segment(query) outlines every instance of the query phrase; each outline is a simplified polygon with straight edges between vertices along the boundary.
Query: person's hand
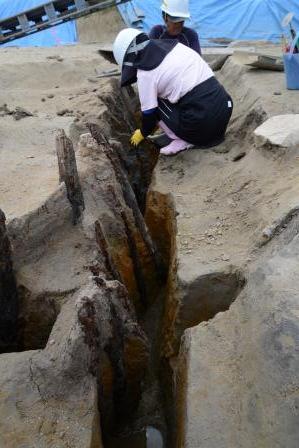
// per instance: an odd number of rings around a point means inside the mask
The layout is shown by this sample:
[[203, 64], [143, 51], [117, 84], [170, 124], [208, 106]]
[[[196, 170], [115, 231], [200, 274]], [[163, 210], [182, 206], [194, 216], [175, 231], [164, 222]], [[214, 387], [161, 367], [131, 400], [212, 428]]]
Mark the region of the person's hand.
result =
[[136, 147], [144, 140], [144, 138], [142, 134], [140, 129], [137, 129], [133, 134], [130, 140], [131, 144]]

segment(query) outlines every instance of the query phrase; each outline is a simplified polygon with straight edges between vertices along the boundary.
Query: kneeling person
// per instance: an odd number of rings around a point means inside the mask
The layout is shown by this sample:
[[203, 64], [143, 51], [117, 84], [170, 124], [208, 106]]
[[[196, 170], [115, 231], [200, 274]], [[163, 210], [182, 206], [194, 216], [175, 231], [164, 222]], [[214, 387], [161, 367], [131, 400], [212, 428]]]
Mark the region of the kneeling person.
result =
[[131, 142], [136, 145], [153, 132], [158, 124], [172, 140], [170, 144], [160, 150], [161, 154], [168, 155], [175, 154], [195, 145], [201, 147], [211, 147], [221, 143], [224, 139], [227, 126], [231, 117], [233, 104], [231, 98], [220, 83], [216, 79], [208, 64], [196, 52], [182, 44], [172, 40], [152, 40], [143, 32], [130, 28], [121, 31], [114, 42], [114, 57], [122, 69], [121, 86], [131, 85], [137, 81], [142, 113], [142, 124], [141, 129], [136, 130], [132, 137]]

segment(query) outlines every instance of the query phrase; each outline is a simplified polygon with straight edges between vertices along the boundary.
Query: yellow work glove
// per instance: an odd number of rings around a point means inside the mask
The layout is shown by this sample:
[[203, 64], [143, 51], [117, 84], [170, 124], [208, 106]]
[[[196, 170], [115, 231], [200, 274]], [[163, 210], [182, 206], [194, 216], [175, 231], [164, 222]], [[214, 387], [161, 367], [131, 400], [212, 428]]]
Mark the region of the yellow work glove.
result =
[[144, 140], [144, 136], [142, 134], [140, 129], [137, 129], [133, 134], [130, 141], [132, 145], [134, 145], [136, 147]]

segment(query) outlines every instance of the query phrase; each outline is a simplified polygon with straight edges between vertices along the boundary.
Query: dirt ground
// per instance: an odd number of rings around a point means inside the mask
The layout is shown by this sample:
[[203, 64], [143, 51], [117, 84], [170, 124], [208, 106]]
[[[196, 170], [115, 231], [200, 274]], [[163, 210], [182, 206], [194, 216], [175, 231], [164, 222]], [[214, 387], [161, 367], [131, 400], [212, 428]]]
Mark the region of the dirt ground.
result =
[[[100, 98], [109, 81], [94, 79], [96, 69], [103, 70], [112, 66], [99, 55], [97, 44], [79, 45], [55, 48], [2, 48], [0, 52], [1, 69], [0, 120], [0, 205], [9, 220], [21, 216], [38, 207], [58, 186], [58, 173], [55, 146], [55, 130], [62, 127], [68, 131], [72, 123], [87, 115], [96, 116], [104, 109]], [[161, 168], [156, 172], [164, 174], [159, 181], [168, 189], [171, 183], [180, 208], [178, 219], [181, 235], [179, 244], [188, 261], [193, 257], [204, 264], [211, 262], [236, 262], [251, 256], [247, 251], [251, 239], [260, 238], [255, 234], [269, 224], [269, 217], [278, 216], [297, 204], [297, 179], [298, 169], [297, 158], [284, 156], [282, 164], [278, 155], [251, 150], [252, 142], [241, 143], [250, 125], [252, 131], [255, 126], [245, 121], [239, 140], [228, 137], [226, 143], [212, 151], [192, 150], [192, 155], [183, 154], [170, 160], [161, 161]], [[262, 114], [270, 116], [279, 114], [299, 112], [298, 94], [285, 89], [284, 73], [247, 69], [239, 62], [240, 58], [237, 53], [218, 76], [235, 98], [235, 110], [231, 125], [232, 132], [247, 111], [252, 109], [253, 123], [259, 107]], [[33, 115], [17, 120], [13, 115], [6, 115], [4, 103], [11, 112], [20, 106]], [[194, 227], [197, 221], [189, 218], [194, 212], [198, 217], [198, 228]], [[278, 47], [271, 46], [266, 50], [271, 53], [278, 52]], [[246, 155], [237, 162], [232, 161], [242, 153]], [[255, 51], [260, 48], [255, 44]]]
[[176, 205], [178, 228], [177, 240], [180, 269], [183, 278], [192, 278], [198, 271], [200, 265], [204, 272], [211, 267], [233, 264], [237, 266], [254, 256], [254, 247], [263, 241], [262, 233], [264, 228], [288, 213], [289, 210], [298, 205], [297, 187], [299, 167], [299, 161], [294, 150], [289, 149], [284, 153], [280, 151], [274, 152], [255, 148], [253, 133], [254, 129], [270, 116], [291, 113], [299, 113], [298, 92], [286, 91], [284, 73], [248, 69], [238, 63], [238, 58], [233, 57], [226, 65], [218, 76], [234, 99], [234, 112], [225, 143], [213, 149], [205, 150], [192, 149], [173, 158], [161, 157], [155, 173], [154, 187], [166, 194], [171, 193]]
[[[103, 90], [106, 81], [91, 82], [87, 79], [96, 76], [95, 69], [104, 69], [110, 66], [97, 52], [98, 45], [76, 45], [56, 48], [0, 48], [1, 69], [0, 116], [0, 204], [8, 219], [21, 216], [38, 207], [57, 187], [58, 181], [57, 159], [55, 149], [55, 130], [63, 127], [67, 132], [71, 123], [85, 114], [98, 115], [103, 106], [97, 95]], [[19, 106], [33, 115], [17, 120], [3, 110], [4, 103], [11, 112]]]
[[[224, 144], [208, 150], [191, 149], [172, 157], [160, 157], [155, 169], [148, 197], [147, 222], [161, 248], [165, 250], [165, 233], [170, 239], [169, 272], [164, 326], [163, 353], [173, 367], [178, 410], [175, 427], [178, 435], [177, 447], [196, 448], [200, 446], [208, 448], [277, 446], [295, 448], [298, 442], [298, 415], [292, 399], [298, 389], [298, 355], [293, 341], [298, 340], [298, 299], [296, 282], [298, 269], [298, 253], [296, 247], [298, 236], [298, 144], [292, 147], [284, 148], [273, 145], [262, 145], [254, 136], [254, 130], [272, 116], [299, 113], [299, 91], [286, 91], [284, 73], [250, 69], [241, 64], [238, 55], [233, 55], [217, 75], [233, 98], [234, 111]], [[276, 337], [283, 339], [293, 330], [292, 349], [274, 343]], [[281, 326], [277, 318], [281, 309], [284, 314]], [[275, 256], [278, 245], [283, 253]], [[288, 355], [294, 364], [286, 362]], [[249, 381], [251, 367], [254, 373]], [[276, 414], [273, 420], [268, 416]]]
[[[96, 75], [95, 70], [104, 70], [112, 66], [99, 55], [97, 43], [53, 48], [0, 48], [1, 72], [0, 117], [0, 203], [8, 219], [21, 216], [41, 204], [57, 186], [58, 178], [55, 150], [55, 130], [62, 127], [67, 130], [73, 121], [85, 115], [97, 115], [103, 106], [98, 97], [100, 91], [105, 88], [105, 80], [94, 82], [88, 80]], [[298, 103], [296, 96], [284, 89], [284, 74], [250, 70], [250, 82], [262, 97], [271, 115], [280, 109], [290, 113], [295, 111]], [[8, 115], [2, 110], [4, 103], [11, 112], [20, 106], [33, 115], [16, 121], [13, 115]], [[275, 52], [272, 46], [267, 52]], [[230, 85], [228, 76], [225, 83]], [[179, 160], [175, 167], [178, 169]], [[253, 47], [258, 51], [258, 46]]]
[[[6, 213], [10, 234], [15, 233], [13, 218], [19, 218], [35, 209], [32, 219], [17, 220], [19, 227], [18, 244], [26, 249], [27, 223], [31, 223], [31, 239], [36, 252], [31, 260], [24, 255], [17, 265], [17, 279], [37, 297], [45, 291], [52, 296], [67, 294], [89, 280], [89, 271], [82, 269], [93, 261], [94, 253], [94, 224], [96, 219], [106, 220], [106, 232], [117, 223], [117, 213], [112, 215], [109, 207], [111, 200], [107, 190], [106, 203], [94, 188], [96, 182], [92, 176], [88, 181], [85, 217], [81, 227], [71, 228], [65, 205], [65, 198], [60, 190], [59, 208], [55, 208], [55, 199], [48, 200], [52, 208], [49, 213], [38, 209], [58, 187], [58, 173], [54, 134], [59, 127], [76, 137], [74, 129], [82, 117], [100, 117], [104, 123], [107, 105], [101, 100], [104, 93], [111, 88], [110, 81], [95, 79], [95, 69], [103, 70], [112, 66], [99, 55], [97, 43], [48, 49], [23, 49], [13, 48], [0, 50], [1, 73], [0, 112], [0, 208]], [[298, 208], [298, 178], [299, 170], [297, 149], [263, 148], [257, 146], [253, 137], [253, 130], [270, 116], [287, 113], [299, 113], [298, 92], [286, 91], [283, 73], [252, 70], [244, 67], [236, 54], [226, 64], [218, 76], [233, 97], [235, 108], [225, 143], [216, 148], [208, 150], [193, 149], [172, 158], [159, 158], [150, 190], [172, 198], [177, 233], [172, 236], [175, 241], [172, 263], [176, 263], [173, 273], [182, 292], [182, 310], [187, 309], [197, 293], [193, 291], [196, 281], [207, 275], [240, 269], [245, 273], [259, 255], [264, 242], [263, 230], [288, 215], [291, 210]], [[102, 172], [103, 164], [94, 175], [100, 188], [102, 175], [109, 182], [112, 172]], [[120, 263], [132, 261], [129, 257], [125, 258], [113, 239], [111, 245], [119, 255]], [[47, 231], [44, 241], [36, 238], [40, 229]], [[17, 121], [19, 112], [21, 107], [26, 116]], [[34, 228], [40, 218], [42, 227]], [[85, 238], [82, 249], [77, 244]], [[140, 260], [146, 259], [142, 248]], [[55, 233], [50, 227], [56, 221]], [[183, 303], [190, 291], [190, 300]], [[170, 324], [166, 331], [172, 332]], [[14, 251], [18, 247], [13, 241]], [[178, 322], [169, 322], [175, 326]]]

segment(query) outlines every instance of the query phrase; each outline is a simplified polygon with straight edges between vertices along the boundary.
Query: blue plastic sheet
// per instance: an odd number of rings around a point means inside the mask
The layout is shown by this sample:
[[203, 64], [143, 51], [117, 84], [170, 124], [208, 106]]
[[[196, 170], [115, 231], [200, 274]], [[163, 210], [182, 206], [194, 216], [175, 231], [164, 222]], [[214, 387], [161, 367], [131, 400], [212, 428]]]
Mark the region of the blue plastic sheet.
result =
[[[53, 46], [69, 44], [77, 41], [76, 25], [74, 21], [68, 22], [34, 34], [29, 35], [23, 38], [4, 44], [6, 46], [23, 46], [21, 47], [30, 46]], [[0, 19], [4, 19], [12, 16], [40, 5], [47, 2], [43, 0], [0, 0]]]
[[121, 10], [120, 9], [123, 18], [125, 22], [128, 27], [132, 27], [140, 29], [143, 29], [144, 23], [144, 12], [133, 4], [133, 2], [128, 2], [124, 4], [123, 3]]
[[[281, 25], [282, 18], [289, 12], [294, 12], [296, 16], [292, 24], [299, 30], [299, 0], [190, 0], [191, 21], [186, 22], [186, 25], [195, 28], [199, 35], [203, 46], [212, 44], [211, 39], [216, 38], [225, 38], [233, 40], [261, 40], [278, 41], [284, 30]], [[144, 12], [143, 27], [144, 31], [148, 32], [152, 26], [162, 22], [160, 6], [162, 0], [132, 0], [133, 8], [141, 8]], [[119, 9], [125, 20], [128, 24], [129, 18], [126, 12], [126, 5], [120, 5]]]
[[285, 71], [287, 88], [291, 90], [299, 90], [299, 54], [294, 52], [297, 47], [299, 40], [299, 31], [291, 44], [289, 52], [283, 55]]
[[[190, 0], [191, 21], [187, 21], [186, 25], [195, 28], [199, 34], [202, 45], [212, 45], [211, 38], [222, 38], [246, 40], [265, 40], [278, 41], [283, 31], [280, 24], [283, 17], [290, 11], [294, 12], [296, 17], [292, 24], [299, 30], [299, 0], [194, 0]], [[162, 22], [160, 6], [162, 0], [133, 0], [118, 7], [127, 25], [142, 28], [147, 32], [154, 25]], [[35, 46], [49, 46], [73, 43], [77, 41], [76, 27], [75, 22], [68, 22], [4, 45]], [[44, 0], [0, 0], [0, 20], [44, 3]]]

